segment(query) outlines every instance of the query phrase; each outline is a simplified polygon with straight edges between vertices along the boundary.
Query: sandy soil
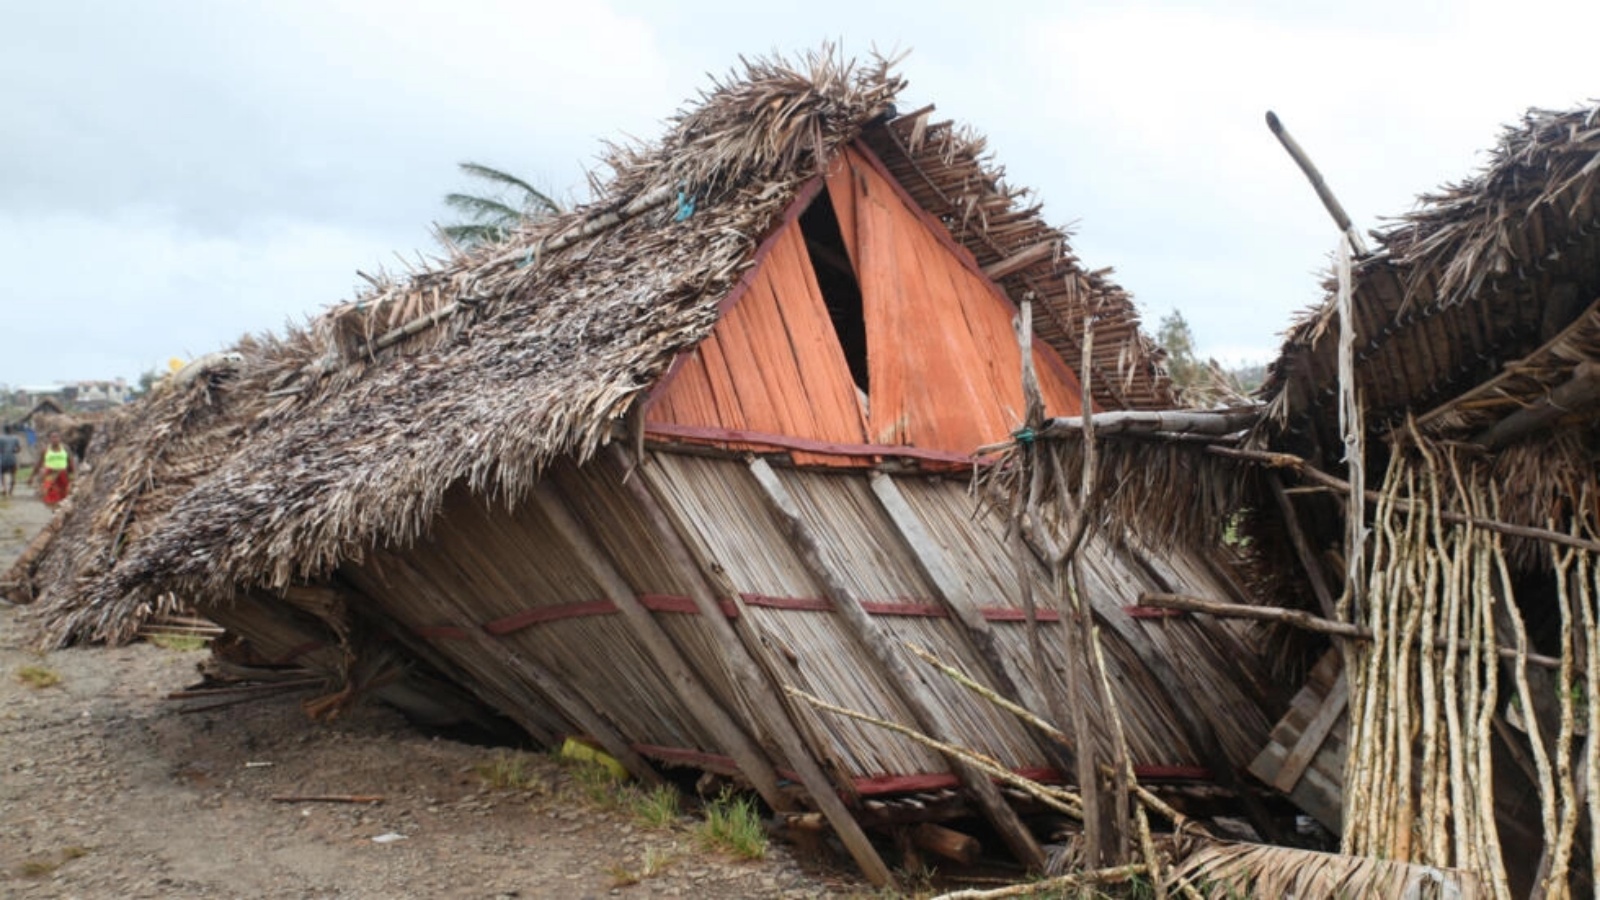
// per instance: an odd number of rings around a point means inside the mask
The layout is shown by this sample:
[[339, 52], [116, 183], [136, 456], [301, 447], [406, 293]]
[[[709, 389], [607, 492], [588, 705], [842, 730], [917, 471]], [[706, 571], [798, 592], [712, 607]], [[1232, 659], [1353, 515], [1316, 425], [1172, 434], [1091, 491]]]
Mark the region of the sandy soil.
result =
[[[689, 818], [664, 828], [648, 828], [628, 813], [580, 799], [570, 771], [548, 757], [534, 757], [532, 787], [518, 791], [492, 790], [476, 771], [500, 751], [421, 734], [387, 709], [368, 707], [330, 725], [308, 723], [295, 698], [261, 700], [210, 712], [187, 713], [163, 695], [197, 682], [196, 665], [206, 654], [141, 644], [116, 649], [75, 649], [38, 656], [26, 649], [21, 611], [0, 603], [0, 897], [202, 898], [805, 897], [865, 892], [859, 881], [813, 865], [802, 866], [779, 844], [760, 862], [737, 862], [697, 848]], [[49, 516], [36, 499], [21, 496], [0, 502], [0, 567], [2, 571]], [[371, 806], [321, 802], [275, 802], [275, 795], [379, 795], [384, 801]], [[60, 678], [48, 688], [24, 683], [29, 668]]]

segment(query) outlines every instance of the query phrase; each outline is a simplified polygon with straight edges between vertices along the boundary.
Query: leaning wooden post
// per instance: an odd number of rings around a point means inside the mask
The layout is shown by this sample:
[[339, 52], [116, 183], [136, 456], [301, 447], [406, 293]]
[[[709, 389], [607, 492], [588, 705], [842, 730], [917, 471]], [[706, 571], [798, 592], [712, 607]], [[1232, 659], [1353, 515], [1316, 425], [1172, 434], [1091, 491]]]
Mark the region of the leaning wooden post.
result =
[[[767, 733], [779, 747], [810, 796], [868, 880], [876, 887], [897, 888], [893, 874], [814, 758], [797, 726], [786, 714], [787, 704], [756, 659], [757, 649], [744, 641], [725, 615], [701, 563], [695, 557], [681, 528], [657, 498], [653, 472], [642, 465], [635, 466], [621, 449], [613, 449], [621, 470], [641, 477], [626, 479], [626, 485], [663, 553], [688, 586], [690, 596], [724, 654], [724, 660], [739, 683], [755, 694], [751, 706]], [[746, 620], [738, 593], [730, 590], [728, 599]]]
[[632, 587], [608, 559], [603, 548], [591, 539], [547, 482], [534, 488], [531, 498], [573, 554], [574, 560], [601, 588], [614, 603], [632, 631], [664, 675], [686, 709], [729, 754], [763, 799], [777, 812], [794, 811], [795, 803], [780, 790], [774, 766], [718, 703], [647, 608], [642, 605]]
[[[1033, 348], [1031, 300], [1021, 302], [1016, 326], [1021, 364], [1021, 382], [1025, 403], [1025, 419], [1022, 433], [1013, 438], [1022, 445], [1018, 448], [1019, 464], [1027, 480], [1027, 492], [1012, 499], [1009, 539], [1025, 621], [1027, 642], [1049, 715], [1059, 725], [1075, 720], [1070, 712], [1076, 701], [1069, 702], [1053, 674], [1058, 671], [1051, 663], [1041, 636], [1034, 583], [1034, 565], [1029, 559], [1023, 536], [1025, 527], [1035, 513], [1035, 499], [1044, 476], [1040, 471], [1042, 450], [1037, 439], [1045, 424], [1046, 409], [1037, 378]], [[1071, 745], [1059, 742], [1068, 757], [1063, 760], [1062, 775], [1066, 776], [1069, 768], [1076, 770], [1081, 778], [1080, 746], [1086, 737], [1085, 733], [1074, 730]], [[1056, 585], [1054, 563], [1050, 560], [1045, 567]], [[1094, 785], [1080, 785], [1080, 791], [1095, 795]], [[1098, 809], [1092, 795], [1087, 802], [1086, 810]], [[1069, 689], [1075, 684], [1073, 673], [1065, 673]], [[1070, 628], [1070, 620], [1062, 619], [1063, 627]], [[1087, 833], [1098, 826], [1086, 826]]]
[[[884, 670], [890, 683], [925, 731], [940, 739], [953, 743], [958, 737], [939, 712], [939, 702], [906, 664], [895, 645], [863, 607], [859, 599], [825, 560], [819, 543], [804, 520], [797, 505], [766, 460], [753, 456], [748, 466], [781, 527], [809, 572], [823, 585], [836, 610], [846, 619], [855, 635]], [[1046, 861], [1043, 850], [987, 776], [959, 756], [946, 755], [951, 766], [1016, 857], [1031, 870], [1042, 871]]]
[[1273, 111], [1267, 111], [1266, 116], [1267, 125], [1309, 181], [1326, 209], [1349, 241], [1351, 247], [1357, 255], [1366, 256], [1367, 252], [1364, 242], [1344, 209], [1309, 156], [1285, 128]]

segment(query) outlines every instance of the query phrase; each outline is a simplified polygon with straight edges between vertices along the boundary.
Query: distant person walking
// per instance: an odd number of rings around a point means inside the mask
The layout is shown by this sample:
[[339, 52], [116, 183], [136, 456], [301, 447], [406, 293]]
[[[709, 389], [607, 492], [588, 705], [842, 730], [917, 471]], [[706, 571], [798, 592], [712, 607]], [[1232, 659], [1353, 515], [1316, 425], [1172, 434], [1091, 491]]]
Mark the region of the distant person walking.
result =
[[39, 461], [30, 480], [40, 485], [43, 502], [52, 509], [68, 496], [71, 476], [75, 469], [74, 461], [59, 432], [53, 430], [40, 448], [38, 457]]
[[21, 442], [8, 426], [0, 437], [0, 496], [11, 497], [14, 493], [19, 455], [21, 451]]

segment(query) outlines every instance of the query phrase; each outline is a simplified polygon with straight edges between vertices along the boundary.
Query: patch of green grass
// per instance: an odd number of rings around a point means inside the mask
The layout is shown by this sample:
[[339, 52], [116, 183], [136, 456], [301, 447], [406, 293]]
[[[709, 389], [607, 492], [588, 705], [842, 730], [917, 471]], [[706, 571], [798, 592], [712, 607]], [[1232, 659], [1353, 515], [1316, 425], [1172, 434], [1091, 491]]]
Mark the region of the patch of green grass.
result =
[[206, 639], [193, 635], [151, 634], [144, 639], [149, 643], [160, 648], [181, 652], [191, 652], [205, 649], [208, 645]]
[[584, 800], [596, 806], [610, 810], [627, 809], [630, 798], [630, 789], [618, 781], [615, 775], [599, 764], [581, 760], [562, 759], [563, 764], [571, 776], [573, 785]]
[[19, 682], [34, 689], [44, 689], [58, 684], [62, 681], [59, 674], [48, 668], [36, 665], [26, 665], [17, 670], [16, 677]]
[[673, 825], [682, 814], [678, 791], [670, 785], [662, 784], [647, 791], [631, 788], [629, 806], [632, 816], [643, 825], [653, 828], [663, 828]]
[[750, 860], [763, 859], [767, 851], [768, 841], [753, 798], [724, 791], [717, 799], [706, 805], [702, 822], [697, 825], [695, 833], [702, 848], [725, 852], [737, 858]]
[[535, 758], [528, 754], [517, 752], [500, 752], [489, 760], [474, 766], [474, 771], [487, 786], [496, 790], [527, 790], [542, 786], [543, 782]]

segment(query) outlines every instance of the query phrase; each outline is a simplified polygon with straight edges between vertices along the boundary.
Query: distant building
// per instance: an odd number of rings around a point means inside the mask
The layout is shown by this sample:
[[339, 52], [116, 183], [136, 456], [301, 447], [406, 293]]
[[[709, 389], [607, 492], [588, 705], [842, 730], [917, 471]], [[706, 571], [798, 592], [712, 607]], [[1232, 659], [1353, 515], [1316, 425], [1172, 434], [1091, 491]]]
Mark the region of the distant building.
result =
[[12, 403], [21, 406], [32, 406], [44, 400], [53, 400], [64, 408], [70, 407], [81, 410], [97, 410], [124, 404], [132, 398], [132, 389], [126, 379], [118, 378], [113, 380], [89, 380], [63, 383], [20, 385], [15, 388], [12, 395]]

